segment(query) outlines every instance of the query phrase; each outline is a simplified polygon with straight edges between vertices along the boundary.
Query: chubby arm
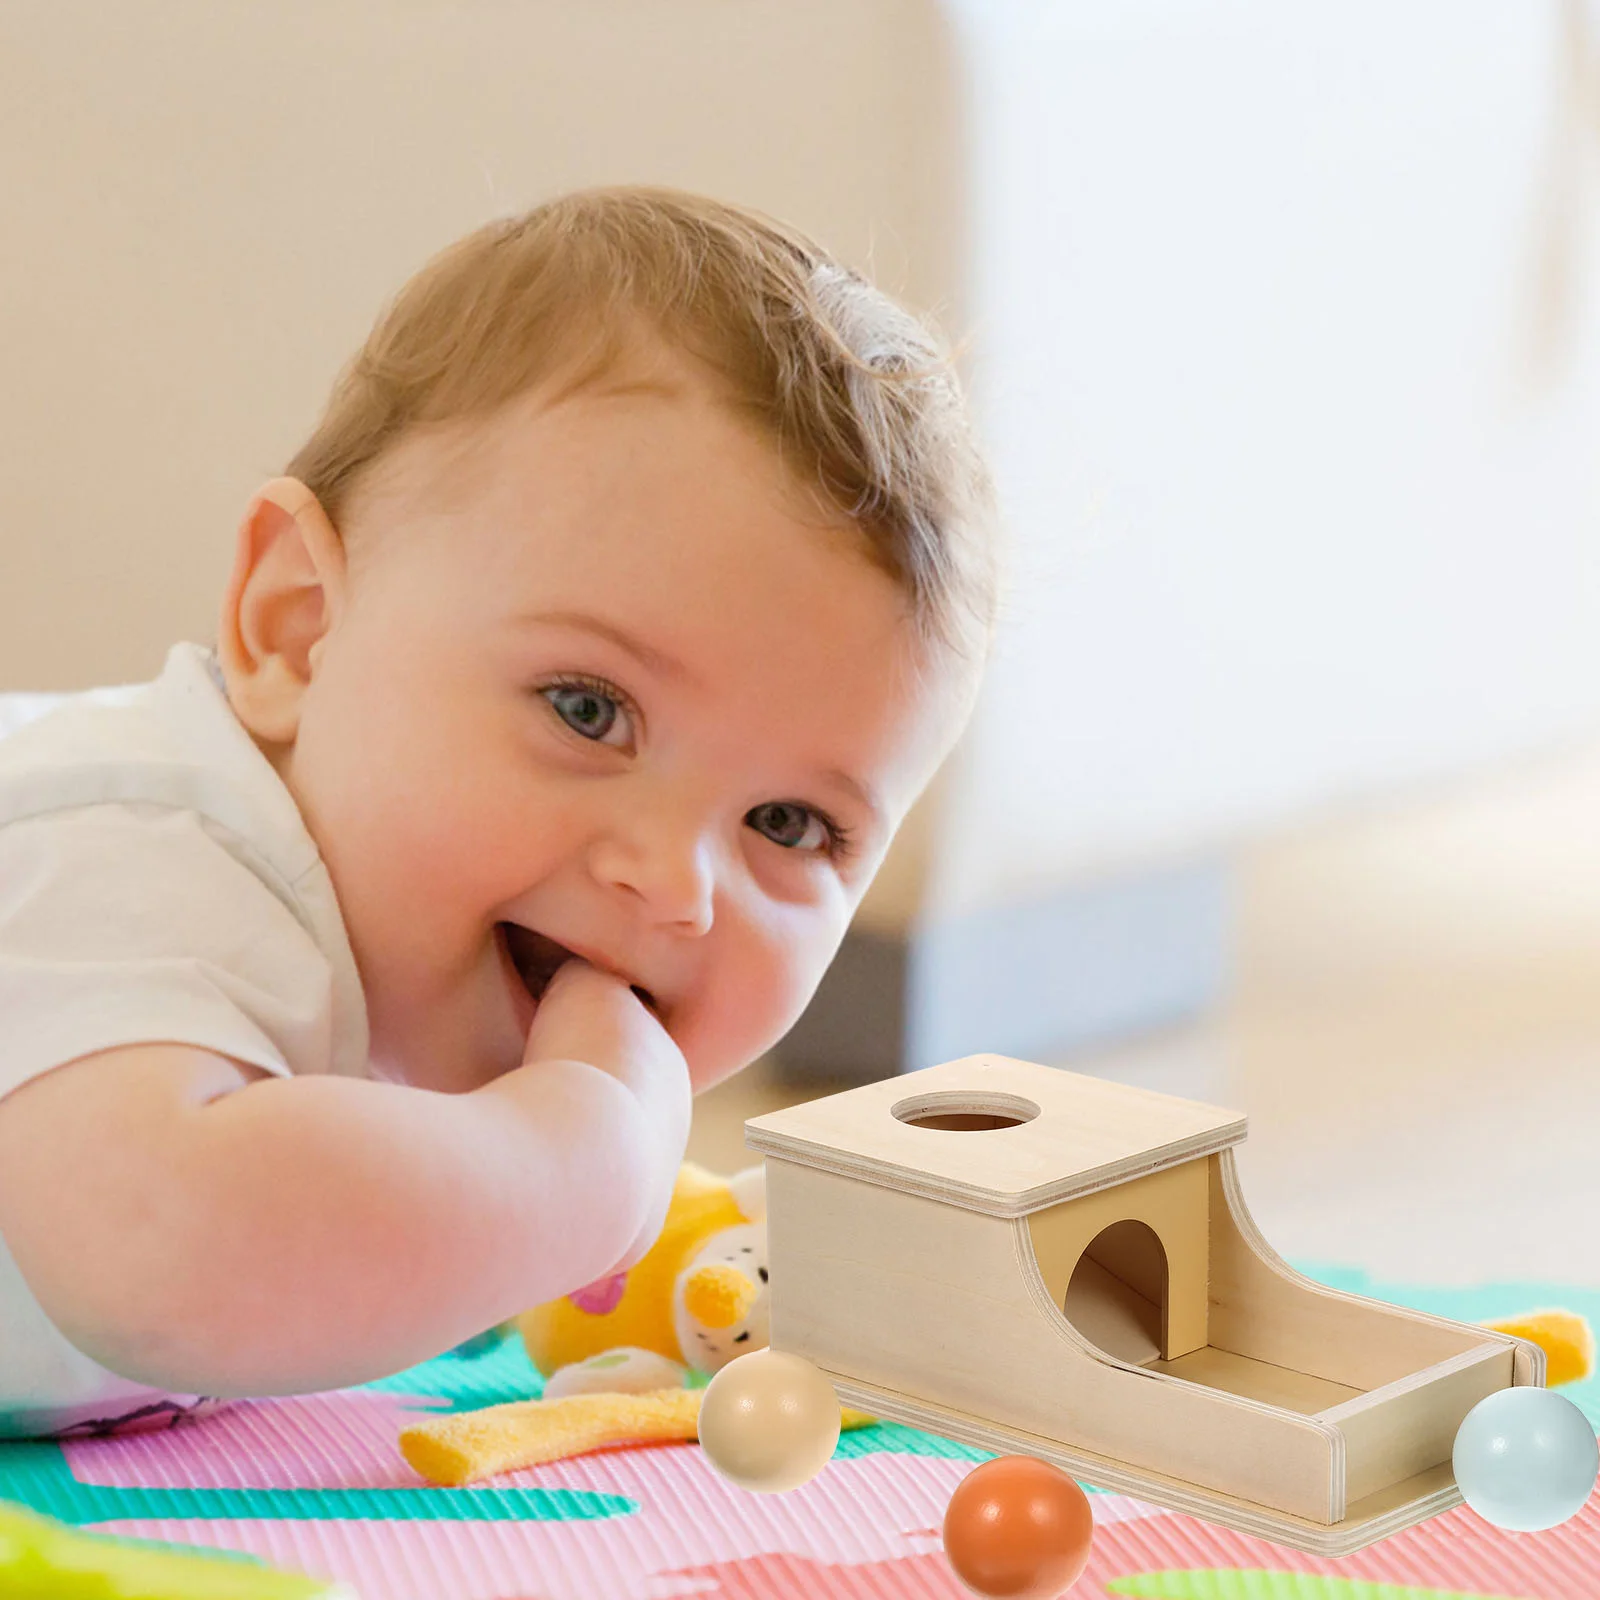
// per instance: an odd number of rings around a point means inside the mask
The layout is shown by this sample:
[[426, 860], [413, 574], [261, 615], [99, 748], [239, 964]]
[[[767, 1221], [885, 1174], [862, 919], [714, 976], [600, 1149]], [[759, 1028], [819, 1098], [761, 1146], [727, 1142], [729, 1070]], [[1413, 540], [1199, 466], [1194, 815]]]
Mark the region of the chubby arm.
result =
[[173, 1044], [138, 1045], [82, 1058], [31, 1081], [0, 1102], [0, 1231], [45, 1310], [75, 1345], [112, 1370], [162, 1389], [223, 1396], [308, 1391], [370, 1380], [436, 1354], [499, 1320], [634, 1260], [659, 1227], [687, 1128], [688, 1086], [682, 1059], [660, 1027], [619, 982], [585, 968], [552, 980], [521, 1067], [471, 1094], [447, 1095], [388, 1083], [328, 1077], [275, 1078], [204, 1050]]

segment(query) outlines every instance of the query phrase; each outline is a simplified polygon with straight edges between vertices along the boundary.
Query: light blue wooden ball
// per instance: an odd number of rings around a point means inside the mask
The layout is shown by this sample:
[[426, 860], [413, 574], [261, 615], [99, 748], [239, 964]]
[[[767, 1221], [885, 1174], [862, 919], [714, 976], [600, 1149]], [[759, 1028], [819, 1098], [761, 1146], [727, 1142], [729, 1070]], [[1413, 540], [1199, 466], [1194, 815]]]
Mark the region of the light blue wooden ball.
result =
[[1523, 1532], [1547, 1530], [1567, 1520], [1585, 1504], [1600, 1472], [1600, 1442], [1584, 1413], [1567, 1398], [1541, 1387], [1522, 1386], [1499, 1390], [1478, 1403], [1465, 1417], [1454, 1440], [1453, 1463], [1457, 1482], [1468, 1505], [1486, 1521], [1502, 1529]]

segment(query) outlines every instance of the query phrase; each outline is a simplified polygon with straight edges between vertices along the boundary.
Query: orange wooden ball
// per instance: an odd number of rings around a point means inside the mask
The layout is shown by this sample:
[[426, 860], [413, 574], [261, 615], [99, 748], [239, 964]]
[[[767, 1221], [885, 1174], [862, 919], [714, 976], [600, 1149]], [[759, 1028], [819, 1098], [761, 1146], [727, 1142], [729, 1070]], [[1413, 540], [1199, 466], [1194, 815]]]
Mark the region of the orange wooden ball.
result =
[[977, 1466], [957, 1487], [949, 1503], [943, 1525], [944, 1548], [953, 1569], [965, 1585], [986, 1600], [1055, 1600], [1078, 1579], [1087, 1563], [1093, 1536], [1093, 1519], [1087, 1495], [1066, 1473], [1038, 1459], [1008, 1455]]

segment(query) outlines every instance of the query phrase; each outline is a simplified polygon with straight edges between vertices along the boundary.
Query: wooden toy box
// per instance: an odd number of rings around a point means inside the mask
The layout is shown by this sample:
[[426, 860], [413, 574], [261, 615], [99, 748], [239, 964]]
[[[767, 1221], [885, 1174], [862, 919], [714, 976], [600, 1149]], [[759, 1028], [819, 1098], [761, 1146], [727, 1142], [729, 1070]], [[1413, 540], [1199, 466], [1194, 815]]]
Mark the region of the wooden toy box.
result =
[[1290, 1269], [1258, 1233], [1241, 1195], [1232, 1149], [1246, 1137], [1242, 1114], [1005, 1057], [976, 1056], [847, 1091], [747, 1122], [746, 1142], [767, 1160], [772, 1347], [807, 1357], [831, 1378], [842, 1402], [986, 1448], [1049, 1459], [1083, 1480], [1322, 1555], [1344, 1555], [1460, 1502], [1450, 1459], [1457, 1426], [1476, 1402], [1504, 1386], [1544, 1383], [1544, 1351], [1524, 1340], [1325, 1288]]

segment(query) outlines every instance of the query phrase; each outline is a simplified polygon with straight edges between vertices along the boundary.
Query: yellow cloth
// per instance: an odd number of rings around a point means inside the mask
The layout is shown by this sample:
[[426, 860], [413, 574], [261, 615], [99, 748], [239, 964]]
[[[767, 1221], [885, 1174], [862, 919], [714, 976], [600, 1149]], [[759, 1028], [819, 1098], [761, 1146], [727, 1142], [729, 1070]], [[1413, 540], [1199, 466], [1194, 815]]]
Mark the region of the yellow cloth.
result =
[[[401, 1454], [421, 1477], [451, 1488], [499, 1473], [561, 1459], [618, 1444], [695, 1440], [703, 1390], [669, 1389], [637, 1394], [587, 1394], [550, 1401], [516, 1402], [414, 1424], [400, 1434]], [[845, 1430], [870, 1425], [875, 1419], [844, 1407], [840, 1423]]]
[[602, 1394], [579, 1395], [553, 1401], [515, 1402], [408, 1426], [400, 1435], [401, 1453], [418, 1474], [435, 1483], [453, 1487], [494, 1474], [556, 1460], [621, 1443], [695, 1439], [702, 1391], [675, 1388], [636, 1395]]
[[1493, 1330], [1531, 1341], [1545, 1350], [1547, 1358], [1546, 1386], [1551, 1387], [1589, 1377], [1595, 1369], [1595, 1340], [1585, 1317], [1569, 1311], [1553, 1308], [1523, 1313], [1508, 1319], [1487, 1321], [1483, 1325]]

